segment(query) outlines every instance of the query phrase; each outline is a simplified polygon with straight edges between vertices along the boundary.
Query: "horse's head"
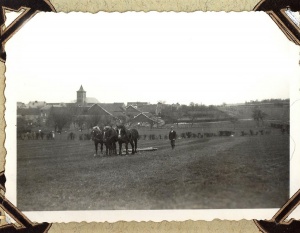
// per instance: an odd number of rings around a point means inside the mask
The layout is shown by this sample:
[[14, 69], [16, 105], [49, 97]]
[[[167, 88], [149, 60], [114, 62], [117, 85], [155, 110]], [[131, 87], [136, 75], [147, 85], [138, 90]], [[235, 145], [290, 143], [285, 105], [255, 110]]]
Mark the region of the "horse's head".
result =
[[91, 137], [93, 141], [96, 136], [96, 131], [93, 129], [91, 132]]
[[111, 132], [111, 127], [109, 126], [105, 126], [103, 132], [103, 141], [106, 142], [109, 140]]
[[118, 139], [124, 138], [122, 137], [126, 136], [126, 128], [122, 125], [118, 126], [117, 125], [117, 129]]
[[98, 126], [96, 126], [92, 128], [91, 135], [93, 141], [95, 138], [97, 138], [101, 137], [102, 133], [102, 132]]

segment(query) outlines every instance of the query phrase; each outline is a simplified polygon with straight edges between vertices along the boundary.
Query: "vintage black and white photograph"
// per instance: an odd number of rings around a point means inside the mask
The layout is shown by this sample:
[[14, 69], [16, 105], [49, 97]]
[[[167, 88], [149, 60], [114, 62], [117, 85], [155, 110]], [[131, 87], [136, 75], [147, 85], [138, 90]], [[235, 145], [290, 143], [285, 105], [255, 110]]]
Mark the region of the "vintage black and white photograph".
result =
[[6, 146], [7, 150], [15, 155], [14, 168], [8, 173], [14, 173], [15, 183], [9, 192], [15, 191], [16, 206], [24, 212], [48, 211], [159, 210], [215, 210], [264, 209], [279, 208], [289, 199], [291, 182], [290, 161], [292, 148], [290, 130], [291, 93], [299, 72], [299, 51], [293, 43], [288, 40], [267, 14], [261, 13], [146, 13], [101, 13], [95, 14], [74, 13], [68, 14], [39, 13], [7, 43], [6, 48], [8, 52], [7, 63], [6, 103], [7, 137], [15, 138], [15, 143]]

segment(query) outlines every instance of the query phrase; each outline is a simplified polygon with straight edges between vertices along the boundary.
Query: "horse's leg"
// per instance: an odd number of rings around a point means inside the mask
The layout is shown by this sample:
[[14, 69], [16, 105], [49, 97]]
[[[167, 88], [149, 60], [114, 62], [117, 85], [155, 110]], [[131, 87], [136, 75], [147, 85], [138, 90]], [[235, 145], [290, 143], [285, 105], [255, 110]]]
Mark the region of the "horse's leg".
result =
[[94, 156], [97, 156], [98, 144], [95, 140], [94, 144], [95, 146], [95, 150], [96, 154], [95, 152]]
[[137, 153], [137, 139], [134, 140], [135, 144], [135, 153]]
[[103, 142], [100, 142], [101, 148], [100, 147], [101, 150], [101, 154], [103, 154]]
[[122, 142], [119, 141], [119, 155], [122, 155]]
[[115, 154], [114, 153], [115, 143], [113, 142], [111, 142], [111, 155]]
[[126, 142], [125, 145], [126, 151], [126, 155], [128, 155], [128, 142]]
[[117, 154], [116, 147], [116, 142], [113, 142], [113, 153], [116, 154]]
[[132, 154], [135, 154], [135, 149], [133, 140], [130, 141], [130, 142], [132, 149]]
[[106, 155], [108, 155], [109, 145], [108, 143], [105, 144], [106, 148]]
[[109, 143], [108, 146], [108, 155], [111, 156], [111, 143]]
[[110, 145], [110, 155], [112, 156], [114, 153], [114, 142], [111, 142]]

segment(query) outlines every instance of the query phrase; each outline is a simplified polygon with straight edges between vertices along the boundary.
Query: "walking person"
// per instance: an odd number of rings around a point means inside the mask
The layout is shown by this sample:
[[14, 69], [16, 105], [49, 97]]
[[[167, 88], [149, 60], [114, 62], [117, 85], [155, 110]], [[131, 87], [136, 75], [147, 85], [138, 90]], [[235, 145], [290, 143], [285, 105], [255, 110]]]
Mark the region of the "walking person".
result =
[[175, 147], [175, 143], [176, 137], [177, 137], [176, 132], [173, 127], [172, 125], [171, 128], [171, 129], [169, 133], [169, 141], [170, 139], [172, 149], [176, 148]]

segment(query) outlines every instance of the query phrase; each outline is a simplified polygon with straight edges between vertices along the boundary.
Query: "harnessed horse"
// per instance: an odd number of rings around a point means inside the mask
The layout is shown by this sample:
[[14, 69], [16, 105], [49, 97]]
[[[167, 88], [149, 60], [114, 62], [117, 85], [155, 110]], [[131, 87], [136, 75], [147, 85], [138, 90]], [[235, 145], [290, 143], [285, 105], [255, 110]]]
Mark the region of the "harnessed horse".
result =
[[117, 127], [118, 138], [119, 148], [119, 155], [122, 155], [122, 144], [125, 143], [126, 155], [128, 154], [128, 143], [130, 143], [132, 148], [132, 154], [135, 154], [137, 151], [137, 141], [139, 137], [139, 134], [137, 130], [135, 129], [126, 129], [124, 125], [120, 125], [118, 126]]
[[96, 127], [93, 127], [91, 134], [92, 139], [94, 142], [95, 148], [95, 152], [94, 156], [97, 156], [98, 155], [97, 151], [98, 153], [98, 144], [102, 145], [101, 146], [100, 148], [102, 154], [103, 152], [103, 133], [99, 127], [98, 126], [94, 126]]
[[116, 154], [116, 147], [117, 137], [117, 133], [112, 127], [108, 126], [107, 125], [104, 129], [103, 134], [103, 142], [105, 143], [106, 147], [106, 155], [109, 155]]

